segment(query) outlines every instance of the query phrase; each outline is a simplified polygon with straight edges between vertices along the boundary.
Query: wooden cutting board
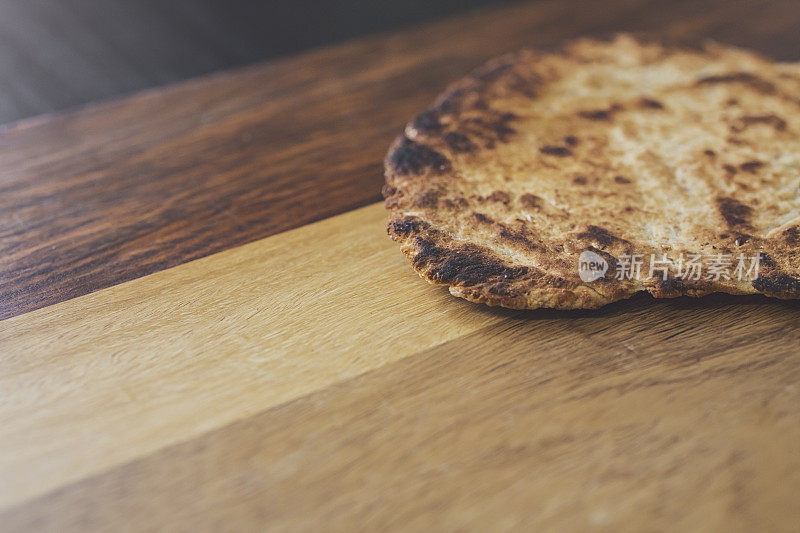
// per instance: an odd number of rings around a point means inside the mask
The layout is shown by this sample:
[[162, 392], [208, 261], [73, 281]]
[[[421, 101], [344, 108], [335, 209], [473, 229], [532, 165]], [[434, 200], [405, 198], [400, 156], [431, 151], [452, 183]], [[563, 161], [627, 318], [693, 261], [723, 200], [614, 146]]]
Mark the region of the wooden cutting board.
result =
[[491, 56], [525, 46], [551, 46], [568, 37], [641, 29], [670, 38], [714, 38], [783, 59], [798, 59], [800, 8], [794, 1], [657, 2], [613, 0], [605, 3], [539, 2], [483, 10], [429, 25], [361, 40], [9, 127], [0, 133], [0, 526], [1, 530], [286, 529], [508, 530], [520, 527], [561, 530], [796, 530], [800, 513], [800, 304], [726, 296], [658, 301], [643, 296], [593, 312], [505, 311], [469, 304], [419, 280], [384, 231], [385, 213], [379, 199], [382, 154], [405, 122], [456, 78]]

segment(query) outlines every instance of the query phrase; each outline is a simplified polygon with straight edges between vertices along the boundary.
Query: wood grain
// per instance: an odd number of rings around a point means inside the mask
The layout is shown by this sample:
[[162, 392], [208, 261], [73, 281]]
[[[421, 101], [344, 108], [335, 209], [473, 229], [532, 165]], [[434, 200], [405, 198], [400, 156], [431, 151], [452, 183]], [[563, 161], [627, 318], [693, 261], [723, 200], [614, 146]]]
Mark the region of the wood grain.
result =
[[449, 529], [535, 525], [574, 530], [590, 525], [611, 530], [649, 526], [730, 530], [765, 524], [778, 531], [796, 525], [795, 493], [800, 486], [800, 303], [726, 297], [658, 302], [646, 297], [590, 312], [512, 312], [468, 304], [420, 281], [383, 232], [384, 206], [374, 205], [0, 322], [0, 390], [7, 391], [0, 409], [0, 526], [7, 531], [111, 529], [134, 523], [136, 529], [255, 528], [319, 529], [327, 523], [343, 531], [365, 524], [402, 530], [431, 525]]
[[[800, 414], [800, 305], [757, 298], [711, 297], [696, 302], [684, 299], [656, 302], [646, 297], [598, 311], [575, 314], [541, 311], [505, 318], [408, 357], [386, 360], [371, 372], [340, 380], [307, 395], [43, 496], [0, 515], [8, 531], [112, 529], [131, 523], [138, 530], [188, 529], [375, 530], [596, 530], [795, 531], [800, 515], [795, 497], [800, 486]], [[73, 448], [63, 450], [62, 462], [81, 454]], [[435, 306], [460, 306], [460, 301], [437, 302]], [[137, 427], [140, 417], [125, 416]], [[203, 364], [206, 375], [217, 372]], [[343, 353], [328, 356], [341, 362]]]
[[384, 232], [384, 206], [377, 204], [117, 286], [0, 322], [0, 390], [5, 391], [0, 411], [0, 507], [10, 505], [158, 449], [189, 438], [492, 323], [512, 314], [454, 301], [446, 292], [422, 283]]
[[499, 311], [468, 304], [420, 281], [384, 233], [385, 212], [379, 203], [328, 218], [374, 199], [381, 180], [379, 158], [402, 123], [467, 67], [519, 44], [548, 45], [577, 34], [648, 28], [678, 38], [710, 36], [797, 60], [799, 9], [793, 1], [674, 2], [615, 0], [605, 3], [550, 2], [514, 5], [205, 79], [64, 115], [24, 122], [0, 134], [0, 313], [0, 394], [0, 530], [376, 529], [734, 530], [797, 530], [800, 477], [800, 304], [757, 298], [718, 297], [654, 302], [649, 296], [583, 313]]
[[377, 200], [381, 181], [381, 160], [388, 144], [405, 122], [451, 82], [491, 56], [524, 46], [550, 46], [572, 36], [639, 29], [673, 37], [698, 38], [705, 36], [752, 47], [779, 58], [797, 58], [799, 11], [794, 0], [693, 1], [616, 0], [602, 3], [573, 1], [538, 2], [484, 10], [414, 29], [366, 39], [234, 72], [213, 76], [62, 115], [25, 121], [0, 132], [0, 318], [30, 311], [336, 214]]

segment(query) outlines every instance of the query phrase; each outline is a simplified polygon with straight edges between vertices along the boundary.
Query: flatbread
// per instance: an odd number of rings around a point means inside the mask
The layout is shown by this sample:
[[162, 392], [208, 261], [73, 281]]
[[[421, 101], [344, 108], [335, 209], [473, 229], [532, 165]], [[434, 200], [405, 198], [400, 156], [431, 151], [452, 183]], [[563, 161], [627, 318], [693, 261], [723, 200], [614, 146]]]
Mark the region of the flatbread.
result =
[[472, 301], [513, 308], [595, 308], [646, 290], [655, 297], [700, 296], [713, 292], [740, 294], [762, 293], [777, 298], [800, 298], [800, 63], [777, 63], [747, 51], [712, 43], [694, 49], [657, 44], [622, 35], [608, 41], [577, 40], [552, 53], [526, 50], [494, 60], [452, 86], [434, 105], [411, 121], [386, 155], [384, 196], [389, 214], [388, 231], [421, 276], [432, 283], [447, 285], [452, 294]]

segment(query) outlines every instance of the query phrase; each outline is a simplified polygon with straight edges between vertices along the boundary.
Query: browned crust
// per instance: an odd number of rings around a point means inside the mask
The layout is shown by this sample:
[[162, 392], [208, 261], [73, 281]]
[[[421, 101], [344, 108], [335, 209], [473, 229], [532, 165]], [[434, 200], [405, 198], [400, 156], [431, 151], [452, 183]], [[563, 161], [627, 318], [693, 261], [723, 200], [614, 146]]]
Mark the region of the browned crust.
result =
[[[495, 103], [535, 99], [550, 80], [535, 68], [543, 53], [527, 50], [494, 59], [450, 87], [434, 104], [411, 121], [390, 148], [385, 161], [386, 184], [382, 190], [391, 214], [387, 229], [420, 276], [434, 284], [448, 285], [451, 293], [471, 301], [517, 309], [547, 307], [564, 309], [595, 308], [644, 290], [656, 297], [701, 296], [714, 292], [743, 294], [759, 292], [777, 298], [800, 298], [800, 276], [788, 262], [798, 259], [798, 226], [789, 226], [776, 235], [759, 235], [751, 223], [755, 206], [719, 193], [714, 202], [718, 216], [716, 243], [706, 243], [717, 251], [745, 251], [763, 254], [764, 259], [759, 277], [744, 285], [704, 279], [692, 280], [671, 273], [667, 279], [651, 278], [638, 283], [613, 278], [613, 268], [621, 255], [642, 249], [638, 241], [619, 236], [607, 228], [588, 224], [561, 239], [539, 239], [536, 230], [519, 218], [518, 225], [497, 221], [481, 205], [519, 206], [527, 211], [542, 209], [542, 199], [533, 191], [514, 197], [501, 189], [475, 198], [451, 194], [449, 180], [457, 180], [464, 158], [491, 157], [498, 146], [510, 142], [516, 134], [517, 114]], [[739, 85], [763, 95], [800, 102], [793, 94], [784, 94], [775, 83], [752, 72], [734, 71], [698, 77], [695, 86]], [[574, 252], [579, 249], [592, 250], [603, 256], [611, 266], [605, 277], [590, 284], [578, 280], [574, 266]], [[780, 133], [787, 131], [786, 120], [774, 114], [741, 115], [730, 127], [735, 134], [752, 127], [770, 127]], [[552, 160], [569, 159], [581, 148], [580, 135], [566, 135], [555, 143], [540, 145], [538, 152]], [[514, 260], [515, 253], [500, 253], [469, 239], [469, 231], [491, 233], [493, 241], [531, 257], [543, 258], [540, 268]], [[611, 123], [616, 115], [627, 110], [616, 102], [603, 107], [581, 109], [577, 114], [584, 122]], [[735, 165], [719, 163], [728, 179], [739, 174], [758, 176], [765, 163], [753, 158]], [[631, 104], [652, 113], [664, 112], [666, 104], [645, 94]], [[459, 223], [467, 232], [459, 237], [436, 220], [437, 216], [464, 219]], [[570, 177], [573, 187], [589, 187], [597, 180], [581, 174]], [[612, 179], [615, 187], [631, 187], [632, 178], [616, 174]], [[658, 52], [667, 55], [683, 50], [680, 46], [662, 47]], [[702, 157], [717, 158], [715, 150], [703, 149]], [[562, 49], [555, 54], [570, 54]]]
[[517, 309], [530, 308], [531, 293], [548, 300], [548, 307], [564, 309], [601, 307], [612, 300], [591, 289], [558, 276], [525, 266], [516, 265], [499, 257], [492, 251], [474, 244], [456, 242], [426, 222], [412, 217], [402, 217], [391, 219], [387, 226], [388, 234], [401, 245], [401, 249], [420, 276], [432, 283], [450, 286], [451, 293], [474, 302]]

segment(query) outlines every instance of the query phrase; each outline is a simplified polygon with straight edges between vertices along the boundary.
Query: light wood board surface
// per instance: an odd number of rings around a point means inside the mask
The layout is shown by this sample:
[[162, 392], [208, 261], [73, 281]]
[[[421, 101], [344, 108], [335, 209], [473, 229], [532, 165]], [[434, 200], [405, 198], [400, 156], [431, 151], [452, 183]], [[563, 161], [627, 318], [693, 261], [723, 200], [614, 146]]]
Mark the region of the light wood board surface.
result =
[[0, 322], [0, 388], [19, 391], [4, 402], [0, 411], [0, 471], [4, 473], [0, 504], [13, 504], [114, 465], [285, 402], [491, 324], [509, 314], [454, 301], [446, 293], [420, 282], [382, 230], [386, 215], [381, 204], [368, 207], [79, 298]]
[[126, 283], [0, 322], [0, 388], [17, 391], [3, 401], [0, 417], [3, 522], [12, 529], [118, 527], [122, 516], [144, 529], [179, 524], [187, 527], [271, 525], [313, 529], [334, 525], [343, 530], [366, 524], [401, 529], [437, 525], [446, 529], [532, 524], [579, 529], [588, 524], [607, 527], [682, 526], [750, 527], [771, 522], [777, 530], [800, 521], [794, 487], [800, 486], [800, 308], [795, 303], [727, 297], [656, 302], [648, 297], [586, 313], [514, 312], [471, 305], [419, 280], [383, 232], [384, 206], [377, 204]]
[[701, 39], [710, 36], [784, 59], [800, 59], [800, 9], [795, 1], [574, 1], [513, 4], [211, 77], [62, 115], [28, 121], [0, 130], [0, 531], [243, 530], [627, 530], [798, 531], [800, 509], [800, 304], [757, 297], [718, 296], [660, 301], [644, 296], [588, 312], [515, 312], [468, 304], [420, 280], [384, 232], [380, 159], [404, 122], [451, 82], [490, 56], [527, 45], [554, 46], [569, 36], [645, 29], [657, 36]]

